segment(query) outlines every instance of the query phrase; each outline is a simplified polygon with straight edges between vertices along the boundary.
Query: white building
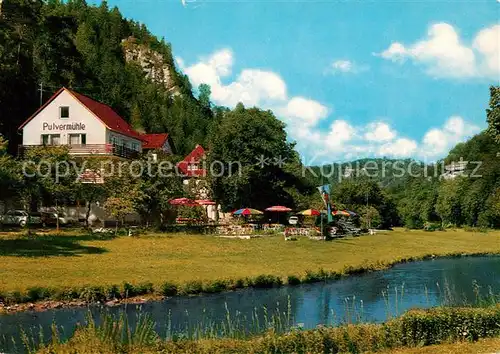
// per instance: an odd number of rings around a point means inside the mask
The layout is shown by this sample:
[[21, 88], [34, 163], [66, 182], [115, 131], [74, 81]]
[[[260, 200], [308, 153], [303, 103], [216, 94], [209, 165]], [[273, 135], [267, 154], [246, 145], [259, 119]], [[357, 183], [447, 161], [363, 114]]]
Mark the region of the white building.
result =
[[136, 157], [142, 150], [143, 144], [146, 140], [144, 136], [133, 130], [130, 125], [108, 106], [64, 87], [58, 91], [28, 119], [19, 127], [23, 134], [23, 150], [32, 146], [49, 145], [69, 145], [71, 155], [109, 155], [130, 158]]
[[468, 161], [459, 161], [457, 162], [453, 162], [445, 167], [445, 172], [439, 177], [446, 180], [456, 179], [454, 178], [461, 176], [465, 176], [467, 167]]

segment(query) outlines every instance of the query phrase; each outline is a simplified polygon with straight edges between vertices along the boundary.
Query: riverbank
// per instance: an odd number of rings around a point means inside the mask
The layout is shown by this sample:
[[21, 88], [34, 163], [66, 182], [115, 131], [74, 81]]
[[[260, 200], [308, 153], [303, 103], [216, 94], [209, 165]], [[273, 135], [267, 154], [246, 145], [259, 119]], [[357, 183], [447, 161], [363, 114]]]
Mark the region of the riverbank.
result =
[[[124, 338], [121, 332], [127, 320], [122, 319], [111, 323], [106, 323], [100, 326], [91, 321], [87, 326], [79, 328], [67, 342], [61, 343], [56, 337], [52, 343], [41, 349], [40, 353], [71, 353], [75, 352], [84, 353], [98, 352], [103, 353], [237, 353], [349, 353], [374, 352], [411, 353], [428, 346], [434, 351], [421, 351], [425, 352], [440, 353], [439, 344], [446, 348], [477, 348], [485, 342], [476, 345], [470, 343], [487, 338], [500, 338], [500, 307], [496, 305], [488, 308], [442, 308], [426, 310], [414, 310], [383, 324], [366, 324], [346, 325], [338, 327], [320, 327], [316, 329], [304, 331], [295, 329], [280, 334], [272, 330], [258, 336], [247, 338], [231, 338], [187, 340], [180, 338], [176, 340], [163, 341], [146, 320], [133, 331], [129, 330]], [[113, 331], [105, 330], [108, 328], [118, 329]]]
[[125, 237], [101, 239], [91, 235], [79, 234], [44, 235], [29, 239], [17, 234], [0, 235], [0, 261], [2, 265], [0, 280], [1, 311], [42, 310], [57, 307], [80, 305], [97, 302], [113, 305], [126, 301], [139, 301], [158, 300], [165, 296], [184, 295], [193, 295], [233, 290], [246, 287], [271, 287], [285, 284], [294, 285], [339, 278], [344, 276], [385, 269], [398, 263], [441, 256], [500, 254], [500, 232], [478, 233], [460, 230], [440, 232], [406, 231], [401, 229], [376, 234], [325, 242], [300, 239], [295, 242], [284, 242], [282, 237], [277, 236], [247, 240], [229, 240], [207, 236], [152, 234], [135, 238]]

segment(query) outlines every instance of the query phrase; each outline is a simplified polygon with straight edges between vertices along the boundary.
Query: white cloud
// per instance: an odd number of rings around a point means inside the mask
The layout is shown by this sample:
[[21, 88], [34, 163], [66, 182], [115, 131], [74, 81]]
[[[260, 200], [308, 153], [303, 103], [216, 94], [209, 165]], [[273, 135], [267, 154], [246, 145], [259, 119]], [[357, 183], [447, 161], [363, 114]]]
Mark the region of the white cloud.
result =
[[395, 138], [396, 134], [391, 128], [388, 124], [381, 122], [376, 122], [368, 124], [367, 129], [368, 130], [364, 135], [366, 140], [371, 141], [389, 141]]
[[289, 100], [285, 106], [275, 109], [276, 113], [290, 119], [297, 119], [303, 122], [305, 125], [312, 126], [318, 123], [321, 119], [325, 118], [328, 114], [328, 108], [316, 101], [312, 100], [302, 97], [294, 97]]
[[409, 157], [414, 155], [418, 147], [416, 141], [406, 138], [400, 138], [390, 142], [384, 144], [379, 147], [377, 152], [379, 156], [402, 157]]
[[326, 145], [334, 149], [341, 147], [353, 139], [356, 133], [356, 129], [344, 120], [336, 120], [330, 125], [330, 130], [327, 134], [326, 139]]
[[353, 74], [368, 70], [368, 66], [359, 65], [349, 60], [341, 59], [335, 61], [331, 63], [330, 67], [327, 70], [327, 72], [332, 74], [345, 73], [353, 73]]
[[484, 75], [496, 76], [497, 80], [499, 79], [500, 71], [500, 25], [497, 25], [481, 30], [474, 39], [473, 47], [482, 54], [482, 59], [483, 61], [481, 67]]
[[452, 116], [447, 120], [442, 128], [431, 128], [424, 136], [421, 148], [424, 156], [431, 158], [437, 157], [447, 153], [454, 145], [479, 132], [481, 130], [478, 126], [465, 122], [463, 118], [459, 116]]
[[237, 75], [236, 79], [226, 84], [222, 81], [231, 75], [234, 62], [233, 52], [229, 49], [222, 49], [190, 66], [186, 66], [182, 58], [177, 58], [178, 65], [189, 77], [194, 88], [203, 83], [210, 84], [212, 94], [211, 98], [216, 104], [233, 107], [240, 101], [247, 106], [259, 106], [265, 108], [271, 108], [278, 114], [293, 128], [299, 130], [306, 126], [313, 126], [328, 115], [328, 108], [315, 100], [299, 96], [293, 97], [288, 97], [286, 83], [279, 75], [271, 71], [252, 68], [245, 68]]
[[[177, 64], [189, 77], [194, 88], [203, 83], [211, 85], [212, 99], [216, 104], [234, 107], [239, 101], [248, 106], [258, 106], [265, 109], [272, 109], [278, 118], [287, 123], [287, 131], [291, 139], [297, 141], [297, 148], [305, 158], [320, 157], [326, 162], [337, 160], [345, 160], [371, 156], [435, 158], [444, 156], [452, 146], [480, 130], [476, 126], [468, 124], [459, 116], [450, 117], [442, 127], [429, 130], [420, 142], [401, 135], [385, 121], [374, 120], [365, 124], [353, 124], [348, 119], [339, 117], [331, 120], [328, 126], [324, 121], [332, 114], [332, 109], [315, 100], [300, 96], [288, 96], [286, 82], [275, 72], [252, 68], [245, 68], [233, 76], [234, 55], [230, 49], [223, 49], [189, 66], [180, 58], [176, 58]], [[476, 45], [484, 51], [491, 46], [491, 33], [486, 32], [480, 36]], [[390, 50], [394, 58], [397, 53], [403, 53], [406, 57], [406, 49], [393, 45]], [[319, 163], [319, 160], [305, 160], [308, 164]]]
[[385, 50], [377, 55], [385, 59], [400, 63], [406, 60], [410, 60], [417, 64], [424, 66], [428, 74], [434, 77], [464, 78], [471, 77], [492, 77], [498, 79], [500, 74], [499, 50], [500, 46], [500, 25], [494, 25], [479, 32], [473, 40], [473, 44], [469, 46], [463, 43], [457, 31], [452, 25], [445, 23], [438, 23], [430, 26], [426, 38], [413, 44], [406, 46], [399, 42], [394, 42]]

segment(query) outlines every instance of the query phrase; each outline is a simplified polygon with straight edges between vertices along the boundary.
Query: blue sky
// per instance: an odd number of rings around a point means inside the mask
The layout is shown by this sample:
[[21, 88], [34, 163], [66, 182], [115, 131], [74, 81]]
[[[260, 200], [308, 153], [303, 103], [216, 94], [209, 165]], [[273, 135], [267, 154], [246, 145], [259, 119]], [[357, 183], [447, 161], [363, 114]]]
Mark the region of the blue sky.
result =
[[433, 160], [443, 157], [452, 146], [485, 128], [485, 111], [489, 97], [489, 85], [499, 83], [500, 67], [500, 4], [496, 0], [454, 1], [380, 1], [376, 2], [302, 1], [270, 1], [150, 0], [135, 1], [111, 0], [109, 6], [116, 5], [126, 17], [145, 23], [153, 33], [171, 43], [179, 68], [188, 74], [194, 86], [204, 81], [212, 86], [212, 98], [216, 104], [234, 106], [238, 101], [272, 110], [286, 123], [290, 138], [297, 141], [297, 148], [308, 164], [369, 156], [410, 157]]

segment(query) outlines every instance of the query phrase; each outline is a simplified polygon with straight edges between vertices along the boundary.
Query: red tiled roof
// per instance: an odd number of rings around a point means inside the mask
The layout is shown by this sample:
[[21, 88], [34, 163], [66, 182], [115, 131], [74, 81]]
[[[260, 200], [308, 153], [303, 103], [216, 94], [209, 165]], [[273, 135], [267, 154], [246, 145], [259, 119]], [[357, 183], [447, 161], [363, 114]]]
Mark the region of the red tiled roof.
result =
[[178, 163], [177, 166], [182, 173], [187, 176], [192, 177], [206, 176], [206, 170], [201, 168], [200, 169], [192, 170], [188, 169], [188, 165], [199, 163], [205, 155], [206, 153], [205, 149], [200, 145], [196, 145], [192, 152], [186, 156], [183, 160]]
[[141, 140], [143, 140], [140, 134], [133, 130], [131, 126], [110, 107], [102, 103], [96, 101], [84, 95], [63, 87], [59, 90], [43, 105], [29, 118], [18, 128], [21, 129], [30, 121], [42, 110], [54, 100], [61, 93], [66, 90], [87, 108], [111, 130], [121, 134]]
[[169, 134], [167, 133], [161, 133], [157, 134], [145, 134], [141, 135], [141, 136], [144, 141], [143, 145], [143, 149], [160, 149], [163, 147], [169, 136]]
[[132, 129], [133, 128], [110, 107], [104, 104], [94, 100], [84, 95], [78, 93], [74, 91], [68, 89], [69, 92], [91, 111], [111, 130], [121, 134], [141, 140], [144, 140], [139, 133]]

